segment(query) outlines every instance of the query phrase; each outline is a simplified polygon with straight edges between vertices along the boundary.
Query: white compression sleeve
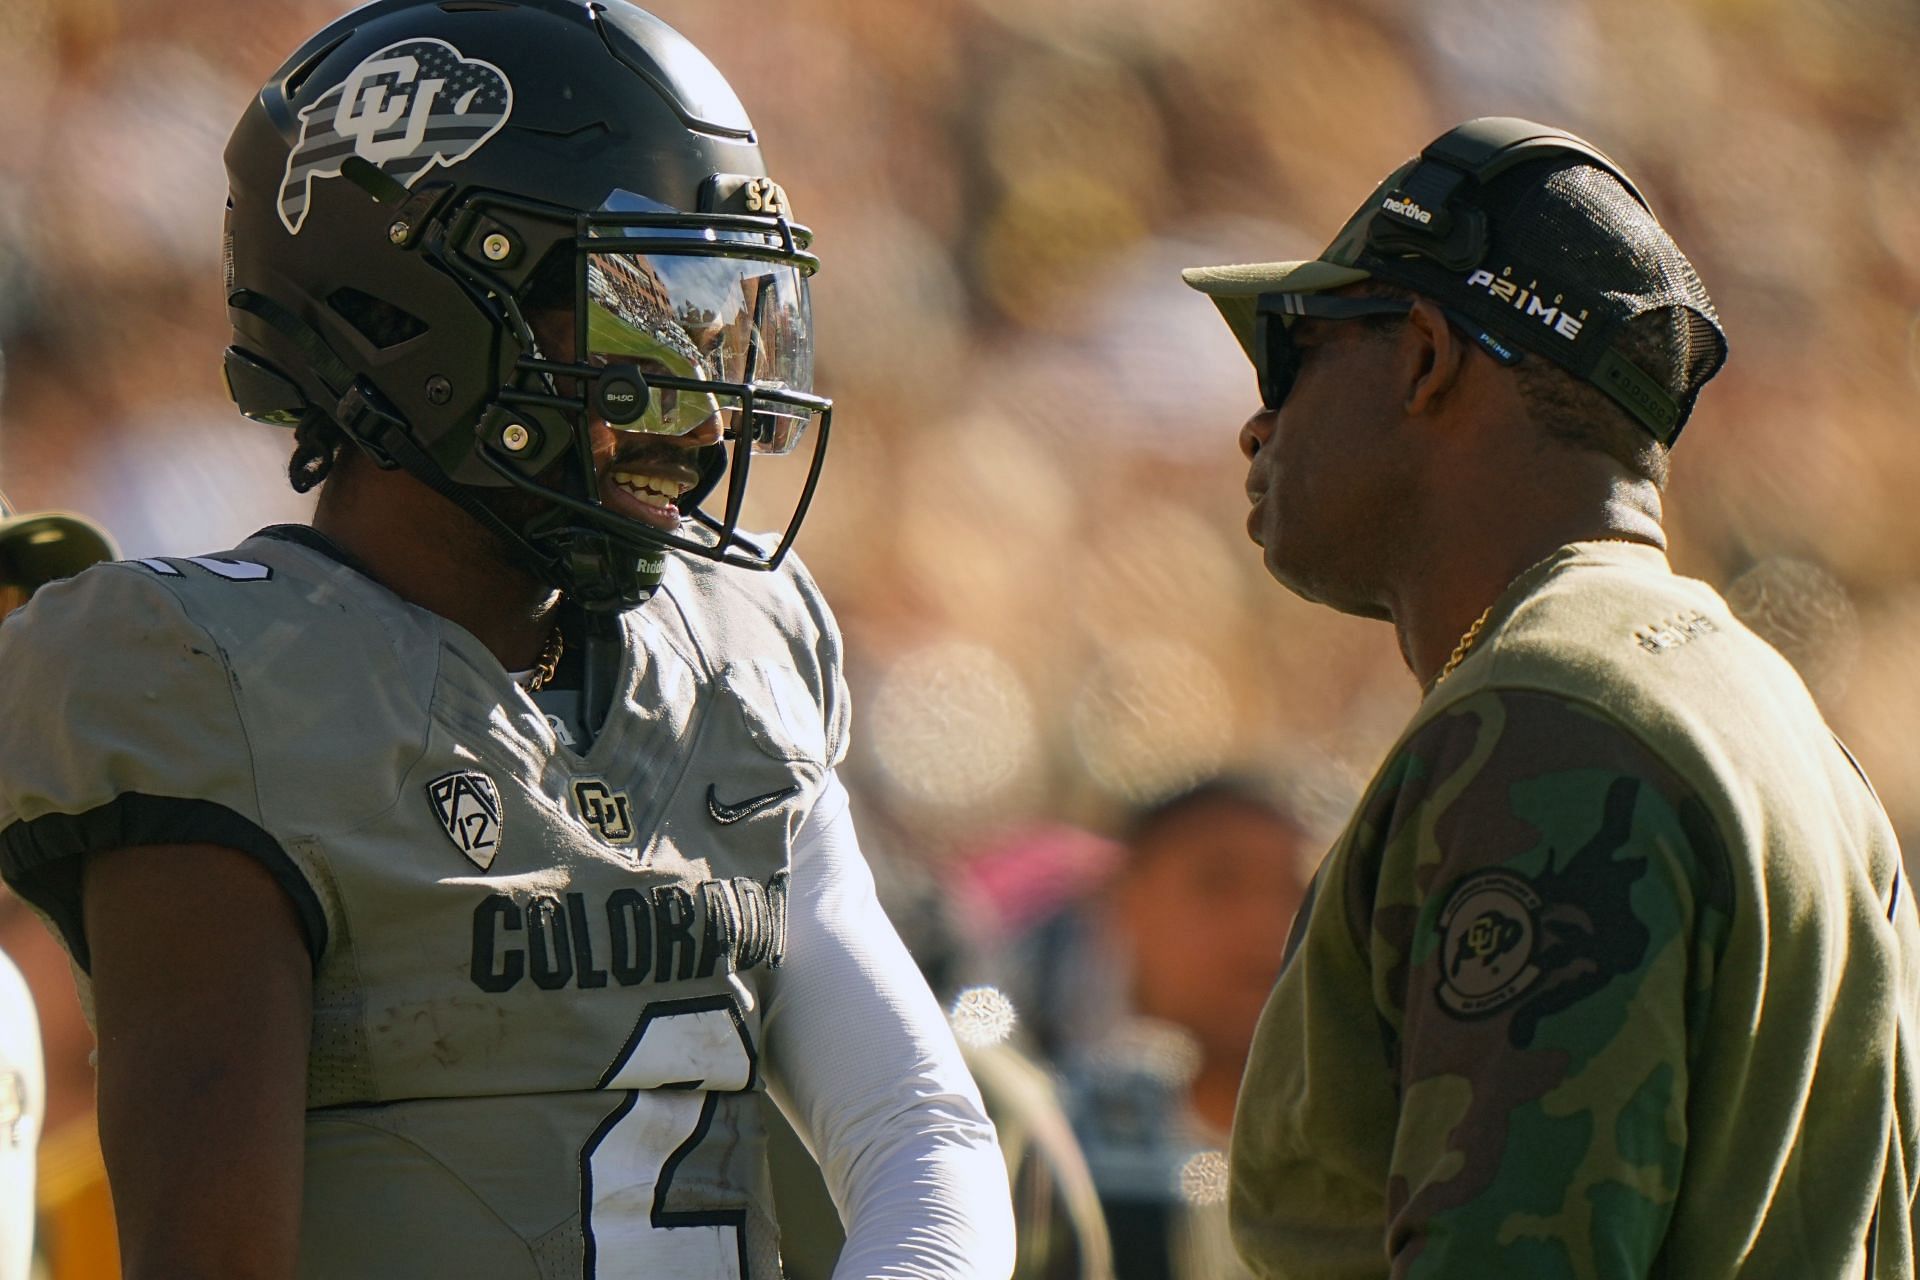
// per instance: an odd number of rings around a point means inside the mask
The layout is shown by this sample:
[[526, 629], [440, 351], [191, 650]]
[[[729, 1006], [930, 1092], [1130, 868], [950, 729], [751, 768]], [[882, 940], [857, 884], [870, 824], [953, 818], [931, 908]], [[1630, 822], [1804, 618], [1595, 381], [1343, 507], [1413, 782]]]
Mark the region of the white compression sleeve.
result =
[[830, 775], [825, 792], [797, 836], [793, 858], [787, 952], [763, 1021], [769, 1089], [819, 1162], [848, 1236], [833, 1280], [1006, 1280], [1014, 1263], [1013, 1219], [1003, 1158], [979, 1095], [941, 1010], [878, 902], [872, 875], [860, 852], [843, 784]]

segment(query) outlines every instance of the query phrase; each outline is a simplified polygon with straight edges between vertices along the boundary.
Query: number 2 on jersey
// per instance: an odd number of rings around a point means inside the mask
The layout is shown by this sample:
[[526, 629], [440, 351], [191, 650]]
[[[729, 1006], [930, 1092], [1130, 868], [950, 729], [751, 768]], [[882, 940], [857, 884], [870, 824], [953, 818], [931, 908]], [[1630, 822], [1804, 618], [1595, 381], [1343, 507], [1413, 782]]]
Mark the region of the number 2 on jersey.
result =
[[591, 1280], [639, 1280], [643, 1277], [685, 1277], [691, 1280], [749, 1280], [744, 1241], [745, 1206], [718, 1204], [668, 1208], [675, 1172], [707, 1134], [722, 1093], [744, 1091], [754, 1084], [757, 1057], [739, 1011], [730, 996], [713, 996], [653, 1002], [644, 1010], [624, 1053], [601, 1081], [601, 1088], [631, 1091], [588, 1140], [582, 1155], [583, 1213], [586, 1239], [584, 1275]]

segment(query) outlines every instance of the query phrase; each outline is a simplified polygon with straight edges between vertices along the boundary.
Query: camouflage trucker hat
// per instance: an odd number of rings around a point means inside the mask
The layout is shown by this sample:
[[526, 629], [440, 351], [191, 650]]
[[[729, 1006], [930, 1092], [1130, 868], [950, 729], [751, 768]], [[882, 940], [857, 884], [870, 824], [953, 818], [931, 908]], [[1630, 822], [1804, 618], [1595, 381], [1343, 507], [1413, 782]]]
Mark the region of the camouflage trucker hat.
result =
[[[1190, 286], [1209, 295], [1264, 378], [1270, 316], [1283, 342], [1285, 324], [1305, 296], [1372, 279], [1407, 288], [1438, 303], [1495, 357], [1509, 364], [1529, 353], [1555, 361], [1608, 394], [1663, 444], [1671, 444], [1687, 421], [1700, 390], [1725, 362], [1727, 344], [1716, 311], [1695, 270], [1617, 165], [1579, 138], [1529, 121], [1490, 117], [1467, 122], [1441, 137], [1386, 178], [1316, 260], [1190, 268], [1182, 276]], [[1616, 348], [1627, 322], [1651, 311], [1669, 312], [1674, 358], [1669, 369], [1643, 369]]]

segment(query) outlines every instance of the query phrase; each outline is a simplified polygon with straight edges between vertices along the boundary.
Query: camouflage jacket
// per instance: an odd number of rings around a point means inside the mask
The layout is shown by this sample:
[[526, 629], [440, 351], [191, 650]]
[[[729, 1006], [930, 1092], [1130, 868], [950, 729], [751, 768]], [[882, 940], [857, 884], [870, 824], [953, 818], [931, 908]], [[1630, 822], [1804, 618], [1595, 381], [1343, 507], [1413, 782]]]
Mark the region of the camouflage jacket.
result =
[[1597, 544], [1566, 548], [1508, 590], [1473, 656], [1427, 697], [1322, 869], [1255, 1041], [1232, 1142], [1232, 1213], [1237, 1244], [1259, 1275], [1281, 1277], [1910, 1277], [1919, 1072], [1901, 1029], [1920, 1015], [1920, 922], [1905, 894], [1894, 837], [1864, 777], [1827, 729], [1792, 668], [1736, 621], [1709, 587], [1673, 576], [1652, 549]]

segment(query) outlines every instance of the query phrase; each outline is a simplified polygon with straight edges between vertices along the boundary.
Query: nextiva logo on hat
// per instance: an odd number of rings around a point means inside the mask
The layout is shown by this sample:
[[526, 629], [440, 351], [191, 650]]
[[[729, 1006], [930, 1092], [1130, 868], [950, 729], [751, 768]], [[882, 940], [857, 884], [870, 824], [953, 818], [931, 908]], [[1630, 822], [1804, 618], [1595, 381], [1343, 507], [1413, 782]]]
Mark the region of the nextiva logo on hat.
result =
[[[1687, 420], [1699, 391], [1725, 361], [1726, 345], [1716, 312], [1695, 271], [1619, 167], [1582, 139], [1529, 121], [1500, 117], [1469, 121], [1437, 139], [1381, 183], [1316, 261], [1191, 268], [1182, 274], [1190, 286], [1210, 295], [1257, 367], [1264, 357], [1255, 338], [1264, 295], [1321, 293], [1372, 278], [1393, 283], [1435, 300], [1492, 355], [1510, 364], [1523, 351], [1552, 360], [1602, 389], [1661, 442], [1671, 444]], [[1668, 310], [1686, 329], [1674, 369], [1654, 372], [1642, 370], [1615, 349], [1625, 325], [1642, 314]]]

